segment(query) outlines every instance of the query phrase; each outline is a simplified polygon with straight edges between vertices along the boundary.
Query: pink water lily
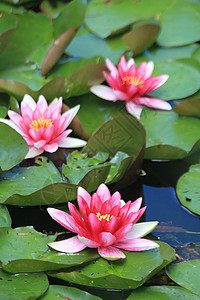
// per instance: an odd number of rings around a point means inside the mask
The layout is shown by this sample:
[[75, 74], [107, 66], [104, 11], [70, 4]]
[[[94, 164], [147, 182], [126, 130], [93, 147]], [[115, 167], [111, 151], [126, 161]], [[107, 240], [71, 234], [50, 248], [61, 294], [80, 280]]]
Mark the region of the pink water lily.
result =
[[137, 69], [133, 58], [129, 59], [127, 63], [124, 56], [122, 56], [116, 69], [115, 65], [108, 59], [106, 59], [106, 65], [110, 72], [104, 71], [103, 70], [103, 74], [109, 86], [101, 85], [96, 85], [91, 88], [91, 92], [103, 99], [113, 101], [119, 100], [126, 101], [126, 108], [129, 113], [138, 118], [139, 118], [142, 110], [143, 106], [147, 106], [153, 108], [165, 110], [171, 110], [170, 104], [163, 100], [144, 95], [148, 94], [161, 86], [168, 80], [169, 76], [167, 75], [161, 75], [156, 77], [152, 76], [152, 74], [154, 67], [154, 63], [151, 61], [147, 63], [143, 61]]
[[53, 208], [49, 208], [47, 209], [52, 218], [70, 231], [77, 233], [77, 235], [68, 239], [47, 244], [52, 248], [60, 252], [73, 253], [79, 252], [87, 247], [92, 248], [97, 248], [100, 256], [110, 260], [115, 260], [126, 257], [122, 249], [130, 251], [143, 251], [159, 247], [158, 244], [150, 240], [141, 238], [153, 230], [157, 226], [158, 222], [147, 222], [135, 224], [145, 211], [146, 207], [140, 208], [142, 201], [142, 197], [133, 202], [129, 201], [126, 203], [122, 200], [119, 192], [115, 192], [111, 197], [110, 191], [105, 184], [101, 184], [92, 196], [82, 187], [78, 187], [77, 198], [80, 214], [74, 204], [69, 202], [68, 205], [71, 215], [63, 211]]
[[69, 137], [67, 136], [73, 131], [70, 129], [65, 130], [69, 125], [75, 116], [79, 109], [79, 105], [78, 105], [64, 113], [65, 114], [60, 115], [62, 107], [62, 98], [56, 99], [48, 106], [46, 99], [41, 95], [39, 98], [37, 103], [33, 100], [31, 96], [25, 95], [21, 104], [21, 115], [13, 111], [8, 111], [8, 115], [11, 120], [4, 119], [0, 119], [0, 121], [7, 124], [21, 134], [26, 141], [29, 147], [29, 151], [25, 158], [30, 158], [39, 155], [45, 151], [50, 152], [54, 152], [60, 147], [67, 148], [80, 147], [84, 146], [86, 142], [80, 139]]

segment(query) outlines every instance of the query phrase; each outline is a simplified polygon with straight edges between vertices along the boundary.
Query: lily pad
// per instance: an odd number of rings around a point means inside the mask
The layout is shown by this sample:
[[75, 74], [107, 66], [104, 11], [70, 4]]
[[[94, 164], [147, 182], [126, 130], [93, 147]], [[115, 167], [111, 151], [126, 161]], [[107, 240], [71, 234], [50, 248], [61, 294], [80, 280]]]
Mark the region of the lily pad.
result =
[[129, 46], [134, 55], [135, 56], [142, 52], [153, 44], [157, 37], [161, 29], [158, 22], [151, 20], [149, 22], [145, 21], [136, 23], [137, 24], [133, 25], [132, 30], [127, 33], [123, 35], [123, 39]]
[[195, 98], [197, 99], [187, 99], [182, 101], [177, 105], [174, 107], [173, 108], [174, 111], [180, 115], [191, 116], [200, 116], [200, 98]]
[[196, 295], [200, 296], [199, 275], [200, 277], [200, 260], [196, 259], [195, 260], [191, 260], [183, 262], [173, 265], [167, 267], [166, 270], [167, 275], [174, 281], [178, 284], [182, 286], [193, 293], [198, 294]]
[[163, 61], [155, 63], [155, 70], [153, 74], [155, 76], [162, 74], [168, 74], [169, 78], [165, 84], [161, 87], [150, 94], [154, 97], [166, 100], [171, 100], [184, 98], [189, 96], [193, 94], [199, 90], [200, 74], [200, 64], [193, 59], [184, 59], [173, 61]]
[[121, 36], [118, 36], [106, 39], [102, 39], [96, 36], [89, 31], [85, 27], [81, 27], [72, 41], [65, 51], [65, 53], [75, 56], [80, 57], [90, 58], [99, 55], [104, 57], [105, 58], [109, 58], [112, 62], [116, 64], [119, 60], [121, 56], [125, 51], [129, 49], [129, 47], [123, 40]]
[[50, 285], [47, 291], [44, 295], [39, 298], [39, 300], [53, 300], [57, 298], [69, 299], [84, 300], [97, 300], [102, 298], [97, 297], [79, 289], [72, 287], [63, 286], [57, 285]]
[[3, 172], [10, 169], [22, 161], [25, 157], [28, 151], [28, 147], [27, 144], [20, 134], [19, 134], [13, 129], [9, 126], [1, 122], [0, 123], [0, 138], [1, 142], [0, 153], [0, 168]]
[[131, 294], [127, 299], [128, 300], [136, 300], [134, 299], [141, 300], [153, 300], [157, 299], [162, 300], [172, 300], [177, 299], [198, 300], [199, 298], [198, 296], [190, 292], [186, 289], [176, 286], [152, 286], [148, 287], [143, 287], [138, 289]]
[[91, 249], [87, 249], [79, 253], [73, 254], [68, 254], [60, 253], [56, 251], [52, 251], [48, 248], [47, 243], [55, 241], [56, 235], [51, 235], [47, 236], [41, 233], [34, 230], [32, 226], [28, 226], [26, 227], [21, 227], [13, 229], [4, 227], [0, 227], [0, 234], [1, 238], [0, 242], [1, 246], [0, 251], [1, 263], [4, 270], [11, 273], [15, 273], [36, 272], [58, 270], [80, 265], [84, 263], [89, 262], [98, 258], [99, 256], [96, 250]]
[[0, 203], [0, 227], [11, 227], [11, 218], [9, 213], [8, 210], [5, 205], [1, 205]]
[[115, 262], [109, 262], [102, 258], [100, 258], [94, 262], [70, 272], [60, 272], [56, 274], [49, 274], [50, 276], [71, 282], [94, 287], [114, 289], [131, 289], [136, 288], [141, 285], [169, 263], [174, 260], [174, 250], [168, 245], [162, 242], [158, 242], [161, 247], [156, 250], [152, 250], [140, 252], [129, 252], [125, 251], [126, 255], [126, 259]]
[[189, 169], [189, 171], [182, 175], [179, 179], [177, 183], [176, 191], [181, 204], [188, 208], [191, 211], [195, 213], [200, 215], [200, 200], [199, 202], [200, 196], [200, 188], [199, 184], [200, 180], [200, 164], [195, 164], [197, 165], [192, 165]]
[[9, 96], [6, 94], [1, 93], [0, 96], [0, 118], [5, 118], [7, 116], [8, 110], [9, 100]]
[[184, 117], [178, 116], [175, 112], [171, 111], [158, 111], [144, 108], [142, 112], [140, 120], [146, 130], [147, 140], [145, 154], [145, 159], [179, 159], [184, 157], [191, 153], [196, 144], [200, 138], [199, 125], [200, 127], [200, 120], [195, 118]]
[[44, 294], [47, 289], [49, 285], [47, 276], [43, 273], [39, 274], [25, 274], [11, 275], [7, 273], [0, 270], [0, 298], [3, 299], [11, 299], [20, 300], [33, 300], [37, 299], [43, 294]]
[[[75, 151], [68, 155], [67, 160], [67, 164], [63, 164], [62, 168], [62, 172], [63, 176], [67, 177], [70, 183], [78, 184], [89, 171], [94, 168], [98, 168], [102, 166], [98, 164], [103, 164], [108, 158], [109, 154], [108, 153], [98, 152], [95, 156], [91, 157], [87, 157], [87, 153], [81, 153], [77, 151]], [[109, 162], [108, 165], [110, 165]]]
[[16, 29], [17, 25], [17, 21], [14, 15], [9, 14], [4, 12], [4, 13], [1, 14], [0, 23], [0, 53], [3, 51], [7, 44], [10, 40], [12, 35]]
[[173, 1], [172, 5], [169, 5], [165, 11], [162, 15], [161, 19], [162, 29], [161, 33], [157, 40], [158, 44], [167, 47], [171, 47], [184, 45], [198, 41], [200, 38], [200, 34], [198, 28], [199, 21], [200, 15], [200, 10], [199, 3], [194, 1], [193, 2], [186, 0], [182, 0], [180, 1]]

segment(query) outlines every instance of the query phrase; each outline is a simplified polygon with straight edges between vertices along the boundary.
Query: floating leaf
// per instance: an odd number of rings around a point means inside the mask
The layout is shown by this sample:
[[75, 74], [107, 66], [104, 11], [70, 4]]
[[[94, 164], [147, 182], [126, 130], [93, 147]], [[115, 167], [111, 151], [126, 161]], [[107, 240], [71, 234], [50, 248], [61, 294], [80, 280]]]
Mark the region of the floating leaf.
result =
[[200, 98], [195, 98], [197, 99], [187, 99], [182, 101], [177, 105], [174, 107], [173, 108], [174, 111], [180, 115], [191, 116], [200, 116]]
[[160, 27], [158, 23], [159, 22], [152, 21], [148, 21], [150, 22], [143, 21], [145, 22], [139, 22], [134, 25], [133, 24], [132, 30], [127, 33], [123, 36], [123, 39], [129, 46], [134, 55], [135, 56], [142, 52], [151, 46], [157, 37], [160, 31]]
[[1, 93], [0, 96], [0, 118], [5, 118], [7, 116], [8, 110], [9, 100], [9, 96], [6, 94]]
[[102, 39], [96, 36], [87, 30], [87, 28], [81, 27], [72, 41], [65, 51], [68, 54], [78, 57], [82, 57], [89, 58], [100, 55], [104, 57], [105, 58], [109, 58], [113, 63], [117, 64], [121, 56], [125, 51], [129, 49], [128, 45], [123, 41], [121, 36], [118, 36], [106, 39]]
[[200, 13], [200, 9], [198, 1], [196, 3], [186, 0], [179, 1], [174, 1], [169, 5], [160, 18], [162, 26], [162, 30], [160, 35], [157, 40], [158, 44], [166, 47], [170, 47], [186, 45], [200, 40], [200, 34], [198, 29], [199, 23]]
[[146, 148], [145, 153], [145, 158], [150, 159], [179, 159], [184, 157], [188, 155], [193, 149], [200, 138], [199, 125], [200, 127], [200, 120], [195, 118], [183, 117], [178, 116], [175, 112], [171, 111], [161, 111], [144, 108], [140, 120], [146, 130], [147, 138]]
[[168, 61], [156, 62], [155, 65], [155, 70], [153, 74], [155, 76], [162, 74], [168, 74], [169, 78], [165, 84], [161, 87], [150, 94], [154, 97], [167, 100], [171, 100], [184, 98], [189, 96], [193, 94], [199, 90], [200, 74], [200, 64], [196, 61], [192, 59], [181, 59], [181, 60], [166, 62]]
[[156, 46], [154, 46], [147, 50], [145, 50], [143, 54], [136, 58], [136, 63], [138, 64], [144, 61], [152, 60], [153, 61], [168, 61], [180, 59], [185, 58], [196, 58], [194, 57], [193, 56], [193, 52], [194, 54], [197, 48], [198, 50], [198, 44], [191, 44], [189, 45], [185, 45], [187, 46], [168, 48], [163, 48]]
[[0, 244], [0, 256], [2, 266], [5, 271], [12, 273], [39, 272], [43, 271], [58, 270], [71, 267], [80, 265], [84, 263], [89, 262], [98, 258], [99, 256], [97, 251], [92, 249], [86, 249], [78, 253], [72, 254], [68, 254], [60, 253], [56, 251], [52, 251], [48, 248], [47, 243], [55, 241], [56, 235], [51, 235], [47, 236], [41, 233], [34, 230], [32, 226], [28, 226], [26, 227], [21, 227], [13, 229], [12, 228], [0, 227], [0, 237], [1, 235]]
[[105, 38], [121, 29], [122, 30], [126, 30], [128, 26], [142, 19], [148, 19], [153, 17], [157, 15], [161, 15], [173, 2], [173, 0], [166, 1], [152, 0], [146, 0], [134, 2], [130, 0], [122, 1], [121, 2], [117, 1], [94, 0], [89, 2], [87, 7], [85, 23], [88, 28], [98, 36], [102, 38]]
[[91, 157], [87, 157], [87, 153], [81, 153], [77, 151], [75, 151], [68, 155], [67, 160], [67, 164], [63, 164], [62, 169], [63, 176], [67, 177], [70, 183], [78, 184], [85, 175], [92, 169], [97, 167], [98, 168], [102, 166], [98, 164], [104, 163], [108, 158], [108, 153], [98, 152], [95, 156]]
[[79, 289], [72, 287], [63, 286], [59, 285], [50, 285], [47, 291], [44, 295], [39, 298], [39, 300], [51, 300], [58, 298], [62, 298], [66, 300], [74, 299], [79, 300], [97, 300], [102, 298], [97, 297]]
[[94, 287], [114, 289], [131, 289], [136, 288], [141, 285], [147, 280], [153, 276], [167, 264], [174, 260], [174, 251], [171, 247], [166, 244], [162, 242], [158, 242], [161, 247], [156, 250], [152, 250], [140, 252], [129, 252], [125, 251], [126, 255], [126, 259], [115, 262], [110, 261], [110, 262], [102, 258], [100, 258], [94, 262], [70, 272], [60, 272], [56, 274], [49, 274], [50, 276], [71, 282]]
[[129, 300], [153, 300], [157, 299], [162, 300], [168, 300], [181, 299], [194, 300], [198, 300], [199, 298], [198, 296], [194, 294], [183, 288], [176, 286], [151, 286], [149, 287], [143, 287], [136, 290], [126, 299]]
[[12, 15], [4, 12], [5, 13], [1, 13], [0, 22], [0, 53], [3, 51], [7, 44], [10, 40], [12, 35], [16, 29], [17, 25], [17, 21], [15, 17], [15, 16]]
[[173, 265], [167, 267], [166, 270], [167, 275], [174, 281], [178, 284], [182, 286], [193, 293], [198, 294], [196, 295], [200, 296], [200, 288], [199, 284], [200, 270], [200, 259], [195, 259], [197, 260], [191, 260], [183, 262]]
[[0, 203], [0, 227], [11, 227], [11, 218], [9, 213], [5, 205], [1, 205]]
[[177, 183], [176, 191], [181, 204], [188, 208], [191, 211], [195, 213], [200, 215], [200, 200], [199, 202], [200, 196], [200, 184], [199, 186], [200, 178], [200, 164], [195, 164], [197, 165], [192, 165], [189, 169], [189, 171], [182, 175], [179, 179]]
[[4, 171], [11, 169], [13, 167], [22, 161], [25, 157], [28, 152], [28, 146], [24, 139], [23, 140], [22, 136], [9, 126], [1, 122], [0, 123], [0, 138], [1, 142], [0, 153], [0, 169]]
[[75, 0], [69, 3], [70, 4], [65, 5], [56, 18], [53, 19], [54, 35], [55, 38], [57, 38], [64, 32], [72, 28], [73, 27], [78, 27], [83, 23], [85, 15], [86, 5], [86, 0]]
[[46, 275], [42, 273], [38, 274], [25, 274], [11, 275], [7, 273], [0, 270], [0, 298], [3, 299], [11, 299], [20, 300], [30, 299], [33, 300], [38, 299], [38, 297], [44, 294], [48, 287], [49, 283], [48, 284], [48, 279]]
[[79, 27], [80, 26], [76, 26], [69, 29], [64, 32], [55, 40], [53, 44], [48, 51], [43, 61], [41, 69], [41, 75], [43, 76], [47, 74], [52, 68], [56, 63], [62, 55], [65, 49], [69, 44], [75, 35]]
[[193, 53], [192, 57], [200, 62], [200, 47], [198, 47]]

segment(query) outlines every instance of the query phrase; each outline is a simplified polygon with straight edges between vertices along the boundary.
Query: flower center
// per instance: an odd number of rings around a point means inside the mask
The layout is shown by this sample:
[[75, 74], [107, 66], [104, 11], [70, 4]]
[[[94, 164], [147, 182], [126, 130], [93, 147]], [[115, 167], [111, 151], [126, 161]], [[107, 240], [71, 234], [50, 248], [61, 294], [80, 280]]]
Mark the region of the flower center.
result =
[[101, 221], [103, 220], [101, 219], [108, 221], [110, 221], [111, 218], [112, 220], [113, 216], [114, 215], [107, 214], [103, 215], [99, 212], [96, 212], [96, 215], [100, 222]]
[[40, 119], [34, 120], [33, 120], [29, 126], [31, 126], [29, 127], [37, 131], [38, 131], [42, 128], [48, 129], [47, 128], [52, 125], [53, 125], [53, 121], [50, 119], [44, 119], [43, 115]]
[[132, 76], [126, 76], [124, 77], [123, 78], [123, 84], [127, 83], [128, 85], [133, 84], [136, 86], [138, 86], [143, 87], [144, 85], [144, 80], [141, 79], [141, 76], [138, 77], [134, 76], [136, 77]]

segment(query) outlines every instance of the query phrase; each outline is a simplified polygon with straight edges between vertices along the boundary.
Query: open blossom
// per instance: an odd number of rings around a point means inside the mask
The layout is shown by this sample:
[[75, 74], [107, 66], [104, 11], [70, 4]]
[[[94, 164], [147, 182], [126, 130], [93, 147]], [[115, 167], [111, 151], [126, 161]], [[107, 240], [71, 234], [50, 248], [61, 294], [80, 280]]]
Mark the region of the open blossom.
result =
[[73, 131], [70, 129], [65, 130], [69, 125], [75, 116], [79, 109], [79, 105], [78, 105], [64, 113], [65, 114], [60, 115], [62, 107], [62, 99], [61, 97], [57, 100], [54, 101], [48, 106], [46, 99], [41, 94], [37, 103], [33, 100], [31, 96], [25, 95], [21, 104], [21, 115], [15, 112], [10, 110], [8, 113], [10, 120], [4, 119], [0, 119], [0, 121], [6, 123], [17, 131], [26, 141], [29, 147], [29, 151], [25, 158], [30, 158], [39, 155], [45, 151], [50, 152], [54, 152], [60, 147], [67, 148], [80, 147], [84, 146], [86, 142], [80, 139], [69, 137], [67, 136]]
[[96, 95], [106, 100], [115, 101], [117, 100], [126, 101], [126, 108], [129, 113], [138, 118], [139, 118], [142, 110], [143, 106], [147, 106], [153, 108], [165, 110], [171, 110], [170, 104], [163, 100], [147, 96], [143, 96], [153, 91], [161, 86], [166, 82], [169, 77], [168, 75], [161, 75], [156, 77], [152, 76], [152, 74], [154, 67], [154, 63], [151, 61], [147, 63], [143, 61], [137, 69], [133, 58], [129, 59], [127, 63], [123, 55], [116, 69], [115, 65], [108, 59], [106, 59], [106, 65], [110, 72], [104, 71], [103, 72], [105, 79], [110, 87], [103, 85], [97, 85], [93, 86], [90, 90]]
[[158, 244], [150, 240], [141, 238], [153, 230], [157, 226], [158, 222], [147, 222], [135, 224], [145, 211], [146, 207], [140, 208], [142, 201], [142, 197], [133, 202], [129, 201], [126, 203], [122, 200], [119, 192], [115, 192], [111, 197], [110, 191], [105, 184], [101, 184], [95, 193], [91, 196], [86, 190], [81, 187], [78, 188], [77, 196], [77, 200], [80, 211], [80, 214], [75, 205], [69, 202], [68, 205], [71, 215], [63, 211], [52, 208], [47, 209], [52, 218], [70, 231], [77, 233], [77, 235], [68, 239], [47, 244], [52, 248], [60, 252], [75, 253], [80, 251], [87, 247], [92, 248], [97, 248], [100, 256], [110, 260], [115, 260], [126, 257], [122, 249], [130, 251], [140, 251], [147, 250], [159, 247]]

